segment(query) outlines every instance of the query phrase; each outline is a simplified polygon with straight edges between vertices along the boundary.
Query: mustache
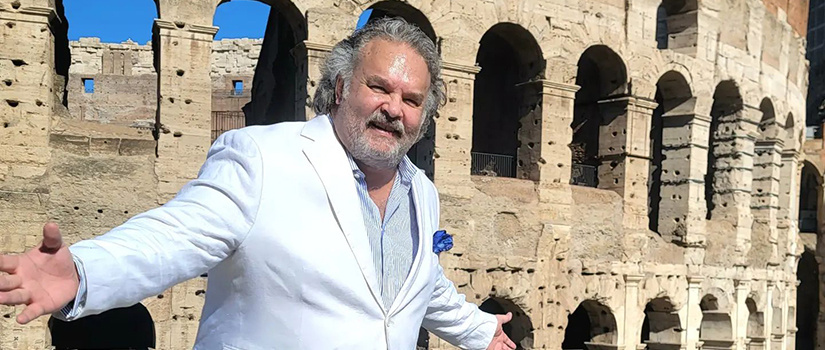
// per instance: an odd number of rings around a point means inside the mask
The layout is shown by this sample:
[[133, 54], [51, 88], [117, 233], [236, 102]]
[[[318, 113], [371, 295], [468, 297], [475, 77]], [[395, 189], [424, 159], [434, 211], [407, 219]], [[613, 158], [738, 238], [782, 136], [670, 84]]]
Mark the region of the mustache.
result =
[[392, 132], [399, 137], [405, 135], [405, 129], [403, 124], [400, 119], [396, 119], [392, 118], [384, 113], [385, 112], [376, 111], [367, 119], [366, 123], [368, 126], [370, 125]]

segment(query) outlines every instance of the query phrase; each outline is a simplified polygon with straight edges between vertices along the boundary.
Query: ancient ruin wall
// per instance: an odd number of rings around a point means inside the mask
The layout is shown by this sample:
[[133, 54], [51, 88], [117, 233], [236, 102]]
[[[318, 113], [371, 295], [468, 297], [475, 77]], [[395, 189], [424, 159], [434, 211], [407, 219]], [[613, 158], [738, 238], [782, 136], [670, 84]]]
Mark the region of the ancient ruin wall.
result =
[[[442, 197], [442, 226], [455, 236], [455, 249], [440, 256], [445, 272], [471, 301], [515, 311], [524, 348], [560, 348], [568, 330], [584, 330], [586, 341], [603, 348], [633, 348], [639, 345], [645, 317], [666, 326], [647, 340], [696, 350], [701, 344], [744, 349], [749, 342], [773, 349], [794, 348], [795, 268], [799, 252], [794, 203], [798, 198], [798, 174], [806, 71], [799, 32], [756, 1], [706, 1], [693, 8], [672, 9], [667, 21], [684, 30], [667, 38], [672, 49], [657, 49], [656, 32], [658, 1], [640, 1], [629, 4], [610, 0], [581, 2], [521, 1], [481, 2], [473, 1], [433, 2], [416, 0], [399, 7], [430, 20], [444, 60], [449, 99], [435, 122], [435, 180]], [[49, 1], [0, 1], [0, 47], [16, 49], [0, 51], [0, 80], [12, 79], [12, 85], [0, 84], [5, 100], [0, 102], [0, 118], [10, 126], [0, 129], [0, 144], [11, 152], [0, 152], [0, 217], [17, 234], [6, 237], [5, 251], [20, 251], [36, 242], [42, 224], [48, 217], [67, 222], [73, 240], [101, 232], [141, 210], [164, 202], [195, 174], [208, 148], [212, 89], [213, 15], [218, 2], [159, 0], [157, 89], [159, 118], [169, 132], [160, 134], [154, 159], [148, 154], [147, 135], [100, 136], [88, 121], [75, 128], [52, 126], [51, 119], [74, 119], [58, 112], [60, 76], [52, 74], [59, 62], [52, 60], [59, 37], [60, 25], [54, 22]], [[539, 128], [518, 133], [531, 136], [530, 179], [470, 176], [474, 88], [478, 68], [474, 65], [481, 37], [494, 25], [506, 22], [523, 27], [539, 48], [547, 68], [529, 83], [541, 87]], [[599, 128], [599, 152], [610, 157], [598, 166], [599, 187], [589, 188], [569, 185], [572, 168], [570, 148], [580, 55], [595, 45], [599, 52], [614, 52], [621, 64], [608, 67], [613, 79], [627, 79], [596, 101], [613, 116]], [[351, 32], [361, 11], [376, 3], [341, 2], [335, 7], [321, 0], [296, 2], [277, 8], [304, 26], [308, 39], [290, 52], [308, 55], [310, 97], [318, 80], [319, 64], [334, 42]], [[198, 278], [145, 301], [156, 323], [159, 349], [192, 348], [205, 281]], [[683, 77], [689, 93], [664, 101], [664, 144], [669, 163], [663, 161], [661, 222], [672, 221], [655, 232], [648, 229], [648, 183], [651, 157], [650, 132], [657, 106], [656, 86], [669, 71]], [[2, 345], [12, 348], [46, 348], [44, 321], [24, 328], [4, 317]], [[764, 113], [759, 107], [764, 98], [771, 99], [777, 122], [790, 137], [769, 137], [775, 148], [757, 142]], [[707, 220], [704, 180], [709, 148], [715, 158], [716, 175], [710, 194], [717, 209]], [[715, 101], [738, 100], [731, 94], [715, 94], [724, 80], [742, 100], [737, 109], [714, 117]], [[779, 182], [753, 177], [755, 163], [778, 168]], [[96, 201], [93, 196], [131, 191], [124, 200]], [[754, 199], [766, 191], [779, 198], [762, 208]], [[113, 182], [118, 177], [133, 179], [134, 188]], [[449, 348], [445, 343], [433, 338], [429, 348]], [[124, 142], [144, 145], [125, 153]], [[590, 327], [575, 322], [583, 314]], [[766, 230], [775, 219], [777, 231]]]

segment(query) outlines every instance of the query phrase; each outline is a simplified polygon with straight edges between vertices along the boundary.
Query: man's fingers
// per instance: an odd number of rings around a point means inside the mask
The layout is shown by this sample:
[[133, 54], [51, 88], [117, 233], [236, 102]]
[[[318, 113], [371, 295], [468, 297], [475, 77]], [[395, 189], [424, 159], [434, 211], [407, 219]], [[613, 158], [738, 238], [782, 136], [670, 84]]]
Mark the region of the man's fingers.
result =
[[62, 245], [62, 238], [57, 224], [53, 223], [47, 223], [43, 229], [43, 248], [50, 251], [55, 251], [59, 249]]
[[505, 335], [504, 341], [508, 348], [509, 349], [513, 350], [516, 349], [517, 346], [516, 345], [509, 337]]
[[497, 320], [499, 323], [500, 324], [505, 324], [509, 322], [512, 318], [512, 313], [510, 312], [506, 313], [508, 314], [502, 315], [496, 315]]
[[19, 257], [14, 255], [0, 255], [0, 271], [8, 273], [13, 273], [17, 270], [19, 262]]
[[44, 307], [37, 303], [32, 303], [25, 308], [16, 318], [16, 319], [19, 324], [25, 324], [30, 322], [40, 316], [46, 313]]
[[0, 277], [0, 291], [10, 291], [20, 287], [22, 284], [22, 278], [17, 275], [4, 275]]
[[0, 304], [7, 305], [15, 305], [28, 304], [30, 300], [30, 294], [27, 290], [21, 289], [15, 289], [10, 291], [4, 292], [0, 292]]

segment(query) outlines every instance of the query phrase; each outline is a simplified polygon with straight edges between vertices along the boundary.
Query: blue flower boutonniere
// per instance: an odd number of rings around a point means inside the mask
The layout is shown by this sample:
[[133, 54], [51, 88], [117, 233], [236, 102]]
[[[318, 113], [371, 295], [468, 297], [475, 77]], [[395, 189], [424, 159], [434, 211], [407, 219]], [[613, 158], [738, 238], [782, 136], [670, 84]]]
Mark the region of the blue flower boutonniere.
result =
[[437, 254], [441, 252], [450, 250], [453, 246], [453, 241], [452, 236], [448, 234], [445, 230], [439, 230], [434, 233], [433, 240], [433, 252]]

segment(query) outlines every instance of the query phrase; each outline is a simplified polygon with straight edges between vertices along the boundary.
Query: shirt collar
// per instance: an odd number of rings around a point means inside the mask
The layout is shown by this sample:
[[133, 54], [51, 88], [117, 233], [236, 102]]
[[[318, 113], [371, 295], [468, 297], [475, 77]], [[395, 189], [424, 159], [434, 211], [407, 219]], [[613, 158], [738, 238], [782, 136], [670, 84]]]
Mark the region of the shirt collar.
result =
[[[397, 168], [402, 184], [406, 185], [410, 185], [418, 169], [411, 161], [406, 155], [402, 159]], [[348, 161], [353, 172], [354, 177], [359, 179], [364, 177], [365, 175], [360, 169], [351, 154], [347, 151], [346, 153]]]

